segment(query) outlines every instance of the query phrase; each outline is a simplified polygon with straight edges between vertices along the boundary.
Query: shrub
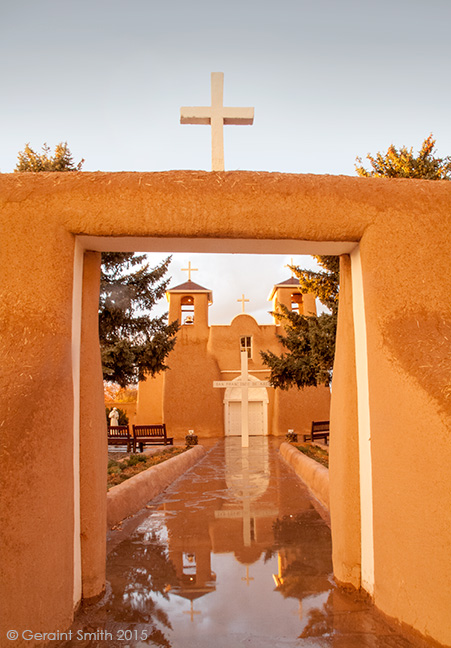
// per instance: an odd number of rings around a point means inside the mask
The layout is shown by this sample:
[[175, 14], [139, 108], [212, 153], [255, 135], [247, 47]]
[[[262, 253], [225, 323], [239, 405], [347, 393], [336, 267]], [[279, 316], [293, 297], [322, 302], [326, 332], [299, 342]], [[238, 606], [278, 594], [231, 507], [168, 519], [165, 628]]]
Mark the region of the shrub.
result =
[[146, 463], [148, 457], [144, 454], [132, 454], [126, 462], [127, 466], [134, 466], [141, 462]]

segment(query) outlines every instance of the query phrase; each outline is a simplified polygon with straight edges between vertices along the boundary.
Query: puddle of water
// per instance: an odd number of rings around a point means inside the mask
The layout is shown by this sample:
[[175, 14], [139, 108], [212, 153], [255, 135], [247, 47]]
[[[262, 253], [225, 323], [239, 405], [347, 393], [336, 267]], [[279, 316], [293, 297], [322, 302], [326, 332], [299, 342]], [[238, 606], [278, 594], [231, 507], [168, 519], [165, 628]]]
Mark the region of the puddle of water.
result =
[[241, 449], [240, 439], [232, 438], [218, 443], [206, 457], [155, 501], [148, 514], [130, 536], [115, 546], [107, 558], [107, 593], [101, 602], [81, 612], [71, 630], [71, 640], [53, 645], [98, 648], [105, 646], [131, 647], [160, 646], [171, 648], [227, 648], [238, 646], [253, 648], [334, 646], [340, 648], [391, 646], [407, 647], [414, 645], [394, 633], [372, 614], [368, 605], [345, 594], [333, 586], [330, 531], [314, 507], [305, 487], [280, 458], [271, 441], [263, 437], [251, 437], [249, 449]]

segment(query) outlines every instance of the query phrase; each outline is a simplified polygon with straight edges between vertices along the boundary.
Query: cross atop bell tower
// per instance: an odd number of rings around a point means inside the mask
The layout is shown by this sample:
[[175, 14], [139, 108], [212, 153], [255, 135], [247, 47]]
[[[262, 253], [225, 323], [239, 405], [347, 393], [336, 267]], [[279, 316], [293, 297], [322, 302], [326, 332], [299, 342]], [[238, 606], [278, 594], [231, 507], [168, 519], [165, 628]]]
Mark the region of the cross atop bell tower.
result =
[[189, 260], [188, 264], [188, 268], [182, 269], [182, 271], [187, 271], [188, 273], [188, 280], [191, 281], [191, 273], [199, 270], [191, 267], [191, 263]]

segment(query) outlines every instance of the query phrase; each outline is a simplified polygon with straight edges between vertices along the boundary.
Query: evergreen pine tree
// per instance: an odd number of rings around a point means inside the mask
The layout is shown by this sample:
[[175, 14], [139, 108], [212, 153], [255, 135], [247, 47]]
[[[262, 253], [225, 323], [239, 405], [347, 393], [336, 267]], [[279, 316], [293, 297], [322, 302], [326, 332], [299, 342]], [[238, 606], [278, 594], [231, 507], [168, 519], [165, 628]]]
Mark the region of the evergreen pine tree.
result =
[[121, 253], [103, 253], [102, 258], [102, 268], [99, 313], [99, 329], [104, 379], [118, 383], [122, 387], [145, 379], [147, 374], [154, 375], [166, 369], [165, 359], [175, 345], [178, 322], [167, 324], [167, 314], [151, 319], [148, 314], [157, 301], [163, 297], [170, 280], [163, 279], [170, 262], [170, 257], [151, 270], [148, 263], [144, 263], [145, 255]]
[[270, 382], [275, 388], [288, 389], [293, 386], [300, 388], [308, 386], [329, 385], [331, 378], [334, 358], [339, 286], [339, 256], [314, 256], [323, 270], [316, 272], [299, 268], [295, 266], [289, 266], [299, 279], [301, 292], [315, 292], [320, 300], [331, 312], [315, 316], [305, 316], [289, 310], [282, 305], [280, 312], [273, 313], [284, 326], [284, 334], [277, 336], [287, 351], [279, 356], [270, 351], [261, 352], [263, 362], [271, 369]]

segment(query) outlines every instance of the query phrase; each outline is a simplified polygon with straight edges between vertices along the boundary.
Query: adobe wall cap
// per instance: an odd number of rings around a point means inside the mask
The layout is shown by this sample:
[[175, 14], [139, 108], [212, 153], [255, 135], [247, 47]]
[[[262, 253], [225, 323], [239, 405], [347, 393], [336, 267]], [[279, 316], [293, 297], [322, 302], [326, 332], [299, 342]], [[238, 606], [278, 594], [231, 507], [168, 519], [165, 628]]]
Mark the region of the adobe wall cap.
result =
[[230, 326], [239, 318], [248, 318], [254, 321], [257, 326], [260, 327], [256, 319], [253, 315], [251, 315], [248, 313], [240, 313], [233, 317], [233, 318], [231, 321]]

